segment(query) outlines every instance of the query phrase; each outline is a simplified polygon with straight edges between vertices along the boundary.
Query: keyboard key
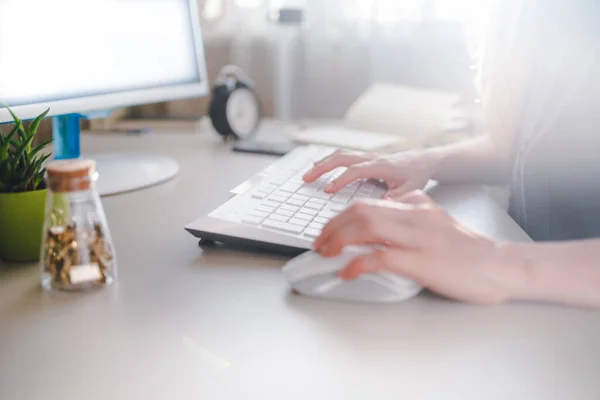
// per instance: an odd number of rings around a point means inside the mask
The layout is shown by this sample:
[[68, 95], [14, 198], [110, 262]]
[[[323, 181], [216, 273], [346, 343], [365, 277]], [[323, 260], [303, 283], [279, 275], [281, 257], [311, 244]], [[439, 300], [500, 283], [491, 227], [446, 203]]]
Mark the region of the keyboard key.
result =
[[320, 204], [324, 206], [327, 204], [327, 201], [319, 199], [314, 198], [309, 200], [311, 201], [309, 202], [313, 203]]
[[261, 205], [257, 207], [256, 210], [259, 211], [265, 212], [270, 214], [274, 212], [276, 209], [276, 207], [272, 207], [264, 205]]
[[247, 224], [256, 225], [260, 225], [260, 224], [263, 220], [263, 218], [249, 216], [242, 218], [242, 222]]
[[286, 192], [279, 190], [278, 190], [274, 192], [273, 195], [280, 196], [286, 198], [286, 199], [290, 197], [291, 193]]
[[299, 208], [298, 206], [294, 206], [287, 204], [285, 204], [280, 207], [281, 211], [282, 210], [290, 211], [294, 213], [298, 212]]
[[321, 232], [321, 231], [309, 228], [304, 232], [304, 236], [311, 238], [317, 238], [320, 236]]
[[265, 227], [281, 231], [295, 234], [299, 234], [303, 232], [304, 228], [302, 226], [296, 225], [291, 224], [283, 222], [279, 222], [275, 220], [270, 219], [265, 221], [262, 226]]
[[280, 209], [275, 212], [276, 215], [280, 215], [290, 218], [288, 217], [292, 217], [295, 213], [294, 212], [281, 209]]
[[314, 222], [322, 224], [327, 224], [329, 221], [330, 220], [319, 216], [314, 219]]
[[328, 219], [331, 219], [338, 215], [336, 214], [338, 213], [327, 211], [323, 211], [319, 214], [319, 218], [320, 217]]
[[270, 182], [272, 184], [279, 186], [283, 185], [287, 182], [283, 179], [271, 179]]
[[324, 208], [324, 205], [315, 203], [313, 201], [309, 201], [304, 207], [311, 210], [320, 211]]
[[277, 209], [280, 205], [280, 203], [273, 202], [267, 199], [268, 200], [263, 200], [263, 203], [262, 201], [261, 206], [271, 207], [272, 208]]
[[361, 190], [364, 189], [374, 190], [377, 186], [373, 181], [365, 181], [367, 182], [363, 182], [360, 188]]
[[340, 213], [346, 210], [347, 206], [343, 205], [333, 205], [330, 209], [330, 211], [336, 213]]
[[297, 194], [292, 196], [292, 199], [306, 202], [307, 201], [309, 200], [309, 197], [303, 195]]
[[381, 199], [383, 195], [388, 191], [382, 188], [377, 188], [371, 195], [370, 197], [374, 199]]
[[290, 224], [297, 225], [303, 227], [307, 227], [310, 223], [311, 222], [300, 218], [293, 218], [288, 221]]
[[315, 193], [310, 197], [313, 197], [314, 199], [329, 200], [333, 197], [333, 194], [326, 193], [323, 191], [319, 191]]
[[318, 213], [317, 211], [304, 208], [297, 213], [300, 214], [306, 214], [314, 218], [315, 217], [319, 214]]
[[311, 215], [301, 213], [297, 213], [294, 218], [302, 219], [310, 222], [311, 221], [312, 221], [314, 217]]
[[263, 219], [267, 218], [270, 214], [267, 212], [260, 211], [256, 210], [255, 210], [250, 213], [251, 218], [252, 217], [257, 217]]
[[266, 198], [268, 195], [268, 193], [260, 192], [261, 191], [256, 191], [252, 194], [252, 198], [259, 199], [261, 200]]
[[297, 194], [300, 195], [312, 197], [314, 197], [315, 194], [319, 192], [319, 190], [315, 188], [305, 187], [303, 187], [297, 191]]
[[343, 205], [347, 204], [350, 200], [351, 196], [350, 195], [342, 194], [336, 194], [331, 200], [331, 202], [338, 204], [342, 204]]
[[282, 186], [281, 185], [280, 191], [286, 192], [289, 193], [294, 193], [301, 188], [301, 184], [296, 184], [288, 183]]
[[276, 214], [274, 214], [269, 217], [269, 220], [277, 221], [278, 222], [287, 222], [289, 219], [289, 217], [284, 216]]
[[319, 190], [326, 182], [327, 181], [322, 178], [320, 178], [317, 180], [309, 183], [305, 183], [303, 186], [304, 190], [305, 189]]
[[302, 207], [305, 203], [305, 201], [303, 201], [297, 200], [292, 198], [285, 203], [292, 206]]
[[268, 199], [269, 200], [276, 203], [285, 203], [287, 199], [286, 197], [274, 195], [270, 195]]
[[355, 193], [355, 189], [345, 188], [341, 190], [336, 193], [342, 195], [348, 195], [346, 196], [353, 197], [351, 196]]
[[309, 228], [314, 229], [321, 231], [326, 226], [323, 224], [319, 224], [314, 222], [309, 225]]

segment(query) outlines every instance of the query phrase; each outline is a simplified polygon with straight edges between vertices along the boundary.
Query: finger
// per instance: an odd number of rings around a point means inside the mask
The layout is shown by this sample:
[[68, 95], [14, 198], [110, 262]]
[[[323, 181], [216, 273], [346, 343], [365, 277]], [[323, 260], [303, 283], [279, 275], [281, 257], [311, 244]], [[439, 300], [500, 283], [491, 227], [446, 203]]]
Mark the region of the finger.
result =
[[356, 245], [369, 245], [396, 246], [405, 248], [412, 247], [416, 247], [417, 243], [416, 238], [419, 237], [416, 233], [416, 229], [410, 226], [404, 224], [400, 224], [395, 221], [385, 221], [372, 228], [367, 227], [359, 221], [353, 223], [334, 233], [324, 242], [320, 248], [320, 253], [327, 257], [331, 257], [339, 255], [345, 247]]
[[315, 248], [318, 252], [327, 257], [337, 256], [347, 246], [355, 245], [376, 244], [397, 247], [415, 247], [422, 242], [422, 236], [417, 225], [411, 222], [413, 218], [410, 209], [402, 210], [397, 207], [387, 207], [375, 204], [362, 204], [353, 207], [346, 213], [337, 217], [327, 224], [322, 233], [315, 243]]
[[323, 243], [326, 242], [331, 235], [352, 221], [352, 220], [360, 218], [362, 216], [370, 214], [370, 204], [363, 202], [352, 205], [341, 213], [330, 220], [323, 229], [320, 235], [315, 241], [313, 245], [318, 252]]
[[374, 273], [380, 270], [389, 269], [382, 260], [381, 253], [383, 253], [379, 250], [372, 253], [357, 257], [353, 260], [342, 270], [337, 274], [341, 279], [349, 281], [357, 279], [361, 274]]
[[[362, 218], [364, 219], [374, 217], [377, 209], [378, 209], [378, 205], [381, 206], [381, 202], [376, 200], [364, 200], [355, 203], [333, 218], [325, 225], [319, 237], [315, 240], [313, 245], [315, 249], [319, 250], [320, 246], [335, 232], [341, 229], [355, 220]], [[385, 207], [381, 207], [382, 210], [385, 210]]]
[[377, 250], [373, 252], [357, 258], [348, 264], [338, 275], [341, 279], [348, 280], [353, 280], [366, 273], [374, 273], [378, 271], [389, 271], [400, 275], [414, 281], [424, 287], [422, 277], [432, 272], [426, 268], [421, 268], [422, 261], [420, 253], [410, 250]]
[[422, 185], [419, 185], [413, 182], [406, 182], [401, 186], [397, 188], [390, 190], [384, 194], [383, 199], [406, 203], [407, 204], [413, 204], [426, 203], [430, 201], [429, 197], [422, 189]]
[[401, 203], [415, 205], [430, 205], [434, 204], [433, 200], [422, 190], [414, 190], [407, 193], [400, 197], [399, 200]]
[[325, 188], [325, 192], [330, 193], [334, 193], [357, 180], [362, 179], [380, 179], [385, 173], [386, 166], [370, 161], [350, 166], [347, 170], [336, 179], [328, 186]]
[[382, 197], [382, 199], [394, 201], [399, 201], [399, 199], [405, 196], [413, 190], [412, 183], [408, 182], [407, 182], [402, 185], [392, 190], [387, 191]]
[[302, 178], [307, 182], [312, 182], [314, 181], [324, 174], [333, 170], [339, 167], [348, 167], [363, 161], [364, 157], [358, 154], [347, 154], [337, 152], [316, 163]]

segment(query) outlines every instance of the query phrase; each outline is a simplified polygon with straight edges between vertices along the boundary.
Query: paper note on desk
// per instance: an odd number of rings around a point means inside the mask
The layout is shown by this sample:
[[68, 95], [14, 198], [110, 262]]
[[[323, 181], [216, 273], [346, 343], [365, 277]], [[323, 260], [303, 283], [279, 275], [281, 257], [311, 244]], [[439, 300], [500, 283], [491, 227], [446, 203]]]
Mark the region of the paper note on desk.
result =
[[351, 129], [372, 131], [376, 132], [394, 134], [407, 137], [415, 137], [439, 134], [450, 117], [452, 110], [458, 99], [457, 94], [415, 88], [399, 85], [377, 83], [371, 86], [347, 111], [344, 122], [345, 127]]
[[357, 130], [340, 127], [325, 127], [321, 128], [316, 128], [299, 132], [294, 135], [294, 139], [299, 142], [319, 144], [324, 145], [366, 151], [373, 151], [383, 149], [381, 148], [395, 147], [403, 143], [405, 139], [396, 135]]
[[338, 128], [318, 128], [301, 131], [293, 136], [296, 141], [307, 143], [314, 143], [365, 151], [405, 149], [422, 145], [430, 140], [444, 135], [443, 126], [448, 123], [454, 105], [459, 98], [456, 94], [419, 89], [398, 85], [380, 83], [372, 86], [350, 107], [345, 116], [343, 126]]

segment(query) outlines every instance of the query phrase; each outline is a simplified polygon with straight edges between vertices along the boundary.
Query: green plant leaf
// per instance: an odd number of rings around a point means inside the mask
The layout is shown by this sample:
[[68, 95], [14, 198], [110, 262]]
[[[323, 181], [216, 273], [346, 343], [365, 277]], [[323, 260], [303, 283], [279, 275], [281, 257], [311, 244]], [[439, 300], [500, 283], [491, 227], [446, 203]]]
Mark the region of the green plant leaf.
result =
[[30, 157], [32, 157], [38, 153], [40, 151], [46, 147], [51, 143], [52, 143], [52, 140], [49, 140], [42, 143], [37, 146], [32, 150], [28, 153]]
[[0, 136], [0, 160], [4, 160], [4, 159], [8, 158], [9, 150], [11, 143], [14, 147], [16, 142], [13, 138], [14, 135], [17, 130], [17, 129], [16, 125], [11, 131], [9, 134], [4, 137]]
[[45, 171], [45, 169], [43, 174], [41, 173], [36, 176], [34, 180], [34, 189], [32, 190], [38, 190], [43, 183], [44, 183], [43, 178], [44, 180]]
[[26, 155], [27, 147], [30, 146], [34, 138], [35, 137], [31, 136], [21, 143], [21, 144], [15, 151], [15, 156], [14, 154], [15, 159], [19, 160], [25, 153]]
[[24, 128], [23, 121], [17, 117], [11, 109], [7, 107], [7, 108], [13, 119], [15, 124], [15, 128], [21, 139], [21, 140], [25, 140], [27, 137], [27, 133]]
[[50, 157], [51, 157], [51, 154], [47, 154], [43, 156], [42, 156], [38, 159], [40, 163], [39, 166], [40, 168], [46, 160]]
[[15, 123], [9, 135], [0, 137], [0, 192], [23, 192], [35, 190], [45, 187], [45, 171], [44, 164], [51, 154], [44, 154], [43, 149], [51, 143], [51, 139], [32, 148], [32, 145], [35, 139], [37, 130], [42, 120], [50, 112], [47, 110], [38, 116], [29, 126], [27, 130], [25, 129], [22, 121], [9, 109]]
[[27, 174], [28, 175], [34, 175], [39, 172], [42, 168], [43, 164], [50, 156], [51, 155], [46, 155], [39, 158], [34, 159], [28, 169]]
[[49, 108], [41, 114], [33, 121], [29, 127], [29, 132], [35, 135], [36, 132], [41, 122], [46, 116], [49, 112], [50, 110]]
[[10, 140], [6, 140], [2, 139], [1, 141], [0, 139], [0, 161], [2, 161], [8, 159], [9, 151], [9, 145], [11, 144]]
[[11, 115], [16, 125], [17, 124], [22, 123], [22, 122], [14, 113], [10, 107], [6, 106], [6, 107]]

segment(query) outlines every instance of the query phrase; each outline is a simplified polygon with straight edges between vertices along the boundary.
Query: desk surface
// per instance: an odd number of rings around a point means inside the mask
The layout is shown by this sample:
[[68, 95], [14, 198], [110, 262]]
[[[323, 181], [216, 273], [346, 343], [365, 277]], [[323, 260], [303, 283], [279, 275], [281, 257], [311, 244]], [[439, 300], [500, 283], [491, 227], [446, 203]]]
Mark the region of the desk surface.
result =
[[0, 265], [0, 400], [201, 399], [418, 399], [505, 400], [600, 399], [600, 316], [597, 312], [546, 305], [520, 304], [485, 307], [462, 305], [427, 294], [397, 305], [360, 305], [320, 301], [291, 294], [279, 271], [286, 258], [214, 248], [200, 249], [195, 239], [183, 230], [184, 225], [225, 201], [231, 188], [272, 161], [269, 157], [231, 153], [216, 137], [206, 134], [154, 134], [138, 137], [112, 136], [84, 136], [84, 150], [97, 151], [131, 150], [162, 151], [179, 159], [182, 169], [178, 177], [160, 186], [103, 200], [117, 249], [120, 276], [117, 284], [98, 293], [47, 295], [41, 291], [37, 266]]

